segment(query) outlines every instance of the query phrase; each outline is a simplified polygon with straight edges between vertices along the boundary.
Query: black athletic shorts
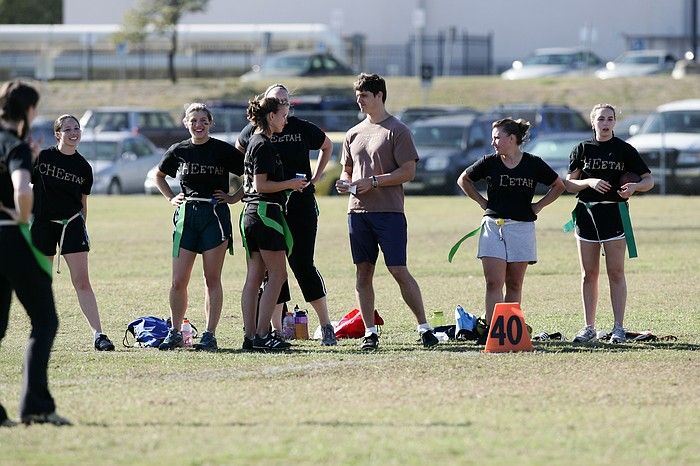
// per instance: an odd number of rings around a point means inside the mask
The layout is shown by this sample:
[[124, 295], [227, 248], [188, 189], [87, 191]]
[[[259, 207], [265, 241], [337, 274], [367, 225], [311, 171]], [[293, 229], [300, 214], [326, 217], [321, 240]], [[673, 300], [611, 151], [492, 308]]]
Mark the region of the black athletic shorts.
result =
[[[272, 228], [265, 225], [257, 212], [257, 204], [247, 204], [244, 212], [243, 223], [243, 232], [245, 236], [248, 252], [264, 250], [275, 251], [286, 251], [286, 245], [284, 235]], [[283, 215], [282, 208], [275, 204], [268, 204], [267, 211], [267, 216], [271, 219], [281, 224], [281, 220]]]
[[[46, 256], [55, 256], [63, 229], [63, 224], [54, 222], [49, 220], [35, 220], [31, 226], [31, 235], [34, 246]], [[84, 219], [82, 215], [75, 218], [67, 224], [62, 246], [61, 251], [61, 255], [80, 252], [86, 252], [90, 250], [89, 243], [89, 238]]]
[[625, 237], [618, 204], [616, 203], [601, 203], [592, 205], [588, 208], [579, 201], [576, 206], [576, 236], [583, 241], [597, 242], [621, 239]]

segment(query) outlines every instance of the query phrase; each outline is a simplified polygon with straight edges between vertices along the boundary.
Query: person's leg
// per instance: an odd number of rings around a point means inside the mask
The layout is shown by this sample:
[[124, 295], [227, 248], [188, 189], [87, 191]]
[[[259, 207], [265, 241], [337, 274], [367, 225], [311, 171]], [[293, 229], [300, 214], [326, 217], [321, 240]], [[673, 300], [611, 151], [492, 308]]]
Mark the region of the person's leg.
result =
[[173, 257], [172, 268], [172, 280], [169, 295], [169, 300], [171, 312], [171, 316], [172, 328], [179, 330], [186, 312], [188, 301], [188, 294], [187, 290], [193, 266], [197, 255], [195, 252], [180, 248], [180, 253], [178, 257]]
[[258, 307], [258, 293], [265, 274], [265, 265], [262, 260], [262, 257], [259, 251], [251, 251], [250, 255], [247, 259], [247, 273], [241, 296], [241, 306], [244, 325], [245, 337], [252, 340], [255, 335], [257, 327], [256, 311]]
[[284, 303], [280, 304], [276, 304], [271, 317], [271, 325], [273, 330], [279, 334], [283, 333], [282, 332], [282, 327], [283, 311]]
[[294, 240], [294, 248], [288, 260], [291, 269], [307, 302], [313, 307], [317, 314], [321, 325], [331, 324], [327, 305], [325, 284], [321, 275], [314, 263], [315, 245], [317, 233], [317, 218], [315, 203], [307, 203], [306, 209], [299, 208], [294, 211], [293, 215], [288, 216], [288, 224]]
[[487, 324], [490, 325], [494, 309], [495, 303], [503, 302], [504, 294], [503, 290], [506, 278], [507, 263], [503, 259], [492, 257], [482, 257], [482, 265], [486, 285], [485, 300], [485, 312]]
[[624, 265], [626, 249], [626, 244], [625, 240], [606, 241], [603, 245], [605, 253], [606, 268], [609, 282], [612, 310], [613, 309], [615, 324], [621, 327], [623, 326], [627, 295], [626, 277], [625, 276]]
[[418, 284], [408, 270], [406, 266], [388, 266], [387, 268], [399, 286], [401, 293], [403, 299], [416, 317], [418, 324], [425, 324], [427, 321], [425, 314], [424, 306], [420, 289]]
[[64, 259], [69, 269], [72, 283], [77, 295], [78, 301], [81, 309], [93, 333], [102, 333], [100, 318], [95, 295], [90, 283], [88, 267], [88, 252], [77, 252], [63, 255]]
[[592, 242], [577, 240], [582, 277], [581, 286], [581, 292], [584, 309], [586, 326], [594, 327], [599, 293], [598, 288], [598, 283], [600, 260], [600, 244], [596, 242]]
[[525, 274], [528, 266], [528, 262], [513, 262], [507, 264], [506, 268], [505, 283], [505, 291], [504, 302], [514, 302], [521, 303], [522, 295], [522, 290]]
[[228, 240], [217, 247], [203, 252], [202, 257], [205, 286], [205, 305], [206, 331], [214, 334], [218, 325], [221, 314], [223, 302], [223, 292], [221, 278], [223, 265], [228, 246]]
[[268, 282], [264, 289], [260, 299], [258, 320], [256, 330], [258, 336], [263, 337], [268, 334], [269, 324], [281, 289], [283, 284], [287, 278], [286, 263], [286, 256], [284, 251], [274, 251], [261, 249], [260, 252], [264, 266], [268, 274]]
[[[9, 320], [9, 312], [11, 304], [12, 289], [9, 283], [0, 272], [0, 345], [6, 333]], [[9, 421], [8, 420], [8, 416], [6, 411], [0, 401], [0, 426]]]
[[375, 327], [374, 313], [375, 295], [373, 285], [373, 278], [375, 265], [369, 262], [356, 263], [356, 296], [365, 327], [366, 328]]

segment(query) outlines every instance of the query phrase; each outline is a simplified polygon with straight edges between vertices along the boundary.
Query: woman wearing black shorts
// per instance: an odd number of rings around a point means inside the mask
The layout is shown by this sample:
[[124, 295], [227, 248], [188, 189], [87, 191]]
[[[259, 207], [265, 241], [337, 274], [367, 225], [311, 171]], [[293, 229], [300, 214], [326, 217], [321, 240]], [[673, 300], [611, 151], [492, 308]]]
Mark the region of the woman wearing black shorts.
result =
[[[192, 103], [187, 108], [182, 122], [191, 134], [191, 138], [171, 146], [164, 155], [156, 176], [156, 183], [160, 191], [176, 209], [174, 217], [172, 280], [169, 296], [172, 324], [172, 328], [159, 348], [164, 351], [185, 345], [180, 330], [188, 304], [187, 288], [197, 253], [202, 255], [205, 284], [205, 307], [206, 329], [195, 349], [215, 352], [218, 348], [215, 332], [220, 318], [223, 301], [221, 274], [227, 249], [232, 248], [232, 228], [228, 203], [234, 203], [242, 199], [242, 192], [229, 196], [229, 173], [243, 175], [243, 159], [234, 147], [227, 143], [209, 136], [209, 130], [214, 121], [211, 112], [203, 103]], [[175, 196], [164, 177], [175, 177], [178, 171], [180, 175], [182, 192]]]
[[[51, 267], [47, 260], [37, 251], [32, 251], [31, 239], [27, 224], [32, 210], [33, 196], [30, 185], [33, 155], [38, 154], [38, 147], [31, 148], [24, 140], [36, 112], [39, 96], [34, 88], [18, 81], [4, 83], [0, 88], [0, 342], [5, 335], [8, 323], [13, 290], [30, 318], [31, 330], [25, 353], [22, 391], [19, 408], [22, 423], [50, 423], [56, 425], [71, 424], [68, 420], [56, 414], [54, 401], [49, 391], [47, 368], [51, 350], [58, 326], [58, 320], [51, 285]], [[0, 404], [0, 426], [10, 426], [14, 424], [7, 416], [5, 409]]]
[[[312, 123], [289, 115], [286, 124], [281, 132], [273, 134], [270, 139], [281, 157], [285, 179], [290, 179], [302, 173], [310, 182], [306, 188], [298, 192], [292, 192], [286, 204], [286, 219], [295, 245], [288, 261], [306, 301], [313, 307], [317, 314], [321, 325], [323, 345], [336, 345], [336, 340], [328, 310], [325, 284], [321, 275], [314, 263], [314, 254], [318, 223], [318, 210], [314, 194], [314, 185], [319, 179], [332, 154], [333, 144], [321, 129]], [[273, 84], [265, 92], [262, 96], [276, 98], [285, 103], [289, 103], [289, 92], [283, 84]], [[245, 153], [255, 129], [254, 125], [249, 123], [241, 132], [236, 143], [237, 150]], [[272, 318], [273, 327], [277, 330], [281, 330], [282, 306], [278, 304]], [[309, 150], [319, 150], [318, 161], [313, 174], [311, 172]], [[284, 283], [278, 303], [282, 303], [290, 300], [288, 282]]]
[[92, 168], [77, 150], [81, 137], [81, 129], [77, 118], [71, 115], [62, 115], [54, 123], [54, 133], [58, 142], [56, 146], [43, 150], [34, 164], [32, 179], [35, 203], [34, 208], [34, 220], [31, 228], [32, 240], [36, 247], [52, 261], [58, 250], [58, 265], [57, 270], [60, 274], [60, 256], [64, 257], [69, 269], [73, 286], [77, 294], [79, 305], [92, 331], [94, 348], [99, 351], [114, 351], [114, 345], [102, 331], [97, 302], [89, 279], [88, 262], [89, 240], [86, 227], [88, 200], [93, 181]]
[[[635, 148], [614, 136], [613, 130], [616, 122], [615, 108], [608, 104], [598, 104], [591, 110], [590, 119], [595, 138], [578, 144], [573, 150], [570, 157], [569, 173], [566, 180], [566, 187], [569, 192], [577, 193], [578, 201], [574, 212], [576, 232], [582, 275], [581, 290], [586, 324], [576, 336], [573, 342], [588, 342], [596, 339], [595, 320], [598, 298], [598, 281], [601, 245], [604, 251], [614, 318], [614, 324], [610, 339], [611, 343], [623, 343], [626, 339], [623, 324], [626, 303], [627, 291], [624, 269], [624, 256], [631, 229], [626, 232], [622, 220], [628, 220], [627, 201], [635, 192], [644, 192], [653, 188], [654, 182], [651, 173]], [[639, 182], [620, 185], [620, 176], [626, 172], [634, 172], [642, 178]]]
[[[241, 225], [244, 244], [248, 254], [246, 279], [242, 294], [241, 302], [245, 331], [243, 348], [261, 350], [285, 350], [291, 345], [269, 331], [269, 324], [283, 284], [287, 278], [285, 251], [292, 254], [294, 246], [284, 212], [288, 190], [301, 192], [308, 184], [305, 178], [286, 179], [281, 160], [276, 148], [270, 141], [273, 134], [281, 132], [286, 124], [289, 107], [288, 103], [276, 98], [264, 97], [249, 102], [247, 116], [256, 129], [249, 141], [245, 155], [244, 176], [244, 208]], [[258, 290], [267, 271], [268, 281], [258, 302]], [[256, 307], [260, 308], [256, 322]]]

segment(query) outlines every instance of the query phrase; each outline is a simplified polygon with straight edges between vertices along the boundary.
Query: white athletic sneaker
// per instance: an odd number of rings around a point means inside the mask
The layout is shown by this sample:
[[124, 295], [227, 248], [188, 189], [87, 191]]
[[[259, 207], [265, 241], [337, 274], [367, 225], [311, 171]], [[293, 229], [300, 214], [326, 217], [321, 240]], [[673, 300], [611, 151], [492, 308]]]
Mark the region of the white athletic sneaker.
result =
[[616, 343], [614, 344], [622, 343], [626, 343], [626, 331], [621, 325], [615, 324], [612, 330], [610, 337], [610, 343]]
[[584, 343], [591, 342], [597, 340], [597, 334], [595, 328], [592, 326], [586, 326], [579, 331], [572, 341], [575, 343]]

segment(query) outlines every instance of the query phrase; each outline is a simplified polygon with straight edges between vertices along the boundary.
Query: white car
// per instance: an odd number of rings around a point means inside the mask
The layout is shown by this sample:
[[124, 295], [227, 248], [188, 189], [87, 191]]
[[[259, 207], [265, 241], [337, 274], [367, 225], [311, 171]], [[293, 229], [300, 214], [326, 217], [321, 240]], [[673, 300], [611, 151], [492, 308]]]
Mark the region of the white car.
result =
[[601, 79], [606, 79], [622, 77], [634, 77], [651, 75], [665, 73], [670, 73], [674, 66], [676, 61], [675, 57], [664, 50], [643, 50], [639, 51], [629, 51], [624, 53], [613, 61], [607, 63], [605, 67], [595, 71], [595, 76]]
[[647, 119], [636, 135], [626, 141], [636, 148], [649, 167], [655, 179], [656, 189], [662, 192], [689, 194], [700, 192], [700, 99], [691, 99], [668, 103], [660, 106]]
[[149, 169], [160, 160], [162, 153], [152, 142], [142, 135], [129, 132], [104, 132], [96, 133], [86, 132], [82, 137], [78, 150], [81, 155], [89, 162], [93, 170], [93, 179], [92, 194], [115, 194], [138, 193], [143, 192], [143, 181]]
[[590, 75], [604, 63], [599, 57], [588, 50], [577, 48], [545, 48], [538, 49], [529, 57], [521, 61], [514, 61], [511, 68], [501, 74], [503, 79], [512, 80], [537, 78], [551, 76], [578, 75]]

